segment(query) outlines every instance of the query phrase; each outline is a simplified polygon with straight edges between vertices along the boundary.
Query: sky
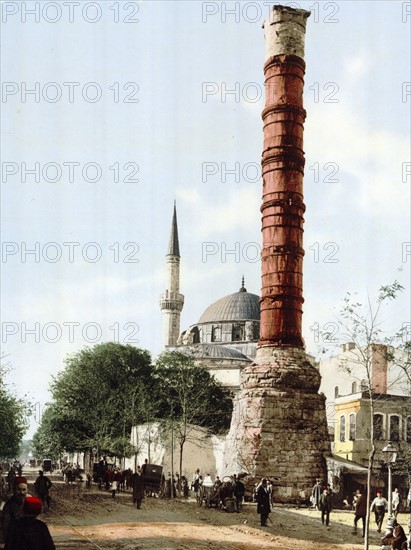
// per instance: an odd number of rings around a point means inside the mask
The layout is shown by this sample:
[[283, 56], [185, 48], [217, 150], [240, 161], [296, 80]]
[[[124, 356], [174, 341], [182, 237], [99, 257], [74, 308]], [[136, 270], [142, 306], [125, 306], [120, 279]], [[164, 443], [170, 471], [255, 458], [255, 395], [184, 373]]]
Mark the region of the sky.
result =
[[[150, 350], [154, 358], [163, 350], [159, 296], [165, 289], [165, 264], [174, 200], [177, 206], [181, 259], [181, 291], [185, 298], [180, 330], [196, 323], [208, 305], [240, 288], [243, 274], [247, 291], [260, 295], [261, 177], [264, 40], [263, 27], [271, 2], [119, 1], [98, 2], [2, 2], [2, 52], [1, 313], [2, 353], [12, 370], [7, 378], [17, 396], [27, 395], [37, 406], [28, 435], [37, 430], [40, 410], [50, 401], [49, 382], [64, 366], [66, 355], [105, 341], [128, 343]], [[307, 25], [304, 105], [307, 111], [304, 139], [305, 169], [304, 297], [303, 333], [308, 351], [315, 353], [322, 340], [318, 332], [336, 319], [336, 310], [347, 292], [357, 292], [361, 301], [374, 297], [380, 286], [398, 280], [405, 288], [398, 300], [383, 312], [384, 328], [391, 332], [410, 322], [410, 274], [411, 252], [410, 217], [410, 106], [411, 102], [410, 47], [411, 2], [362, 1], [277, 3], [311, 10]]]

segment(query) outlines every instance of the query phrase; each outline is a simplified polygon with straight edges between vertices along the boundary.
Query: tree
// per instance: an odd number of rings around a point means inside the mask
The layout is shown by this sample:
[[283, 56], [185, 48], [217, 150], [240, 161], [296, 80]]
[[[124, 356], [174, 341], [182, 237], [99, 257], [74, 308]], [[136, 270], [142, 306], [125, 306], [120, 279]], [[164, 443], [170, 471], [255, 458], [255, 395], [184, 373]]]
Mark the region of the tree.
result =
[[71, 448], [71, 429], [67, 429], [63, 424], [63, 420], [60, 416], [59, 408], [55, 403], [51, 403], [44, 411], [41, 420], [41, 424], [33, 437], [32, 442], [33, 451], [36, 458], [50, 458], [54, 461], [59, 460], [61, 453], [66, 449], [66, 445]]
[[120, 456], [132, 452], [127, 442], [133, 422], [143, 420], [142, 410], [137, 407], [133, 410], [134, 419], [128, 411], [132, 396], [147, 391], [152, 371], [151, 358], [149, 352], [129, 345], [125, 346], [117, 343], [104, 343], [88, 348], [69, 356], [65, 361], [66, 367], [53, 379], [51, 390], [54, 401], [44, 414], [42, 424], [34, 439], [37, 448], [44, 449], [50, 446], [68, 451], [84, 451], [98, 449], [96, 454], [105, 453]]
[[[347, 342], [352, 342], [356, 345], [350, 353], [351, 357], [347, 363], [340, 366], [345, 370], [351, 369], [360, 372], [362, 388], [369, 400], [369, 436], [370, 448], [368, 457], [367, 480], [368, 489], [367, 494], [367, 507], [366, 530], [364, 542], [364, 550], [369, 549], [370, 495], [371, 481], [376, 450], [376, 442], [374, 422], [374, 414], [376, 401], [383, 398], [373, 386], [372, 368], [373, 362], [373, 356], [376, 350], [387, 349], [385, 359], [392, 362], [394, 357], [401, 366], [401, 372], [406, 380], [410, 381], [410, 363], [409, 359], [410, 343], [404, 335], [406, 329], [405, 325], [394, 336], [387, 337], [381, 326], [381, 318], [382, 309], [387, 303], [396, 298], [404, 288], [395, 280], [393, 284], [380, 287], [377, 299], [374, 304], [369, 297], [367, 304], [359, 303], [354, 295], [347, 293], [340, 313], [343, 336]], [[403, 361], [398, 360], [402, 352]], [[398, 348], [402, 348], [400, 355], [398, 352]]]
[[28, 426], [26, 415], [26, 402], [22, 399], [20, 399], [13, 394], [6, 383], [5, 377], [8, 369], [4, 365], [0, 365], [0, 457], [4, 459], [16, 458], [19, 454], [19, 448], [24, 434]]
[[229, 391], [222, 387], [209, 372], [205, 367], [196, 365], [192, 358], [177, 352], [166, 352], [161, 354], [156, 363], [155, 377], [158, 381], [159, 413], [163, 429], [177, 438], [179, 445], [179, 471], [181, 477], [182, 471], [184, 445], [188, 440], [193, 439], [196, 427], [201, 427], [212, 433], [222, 433], [228, 429], [230, 425], [232, 409], [232, 399]]

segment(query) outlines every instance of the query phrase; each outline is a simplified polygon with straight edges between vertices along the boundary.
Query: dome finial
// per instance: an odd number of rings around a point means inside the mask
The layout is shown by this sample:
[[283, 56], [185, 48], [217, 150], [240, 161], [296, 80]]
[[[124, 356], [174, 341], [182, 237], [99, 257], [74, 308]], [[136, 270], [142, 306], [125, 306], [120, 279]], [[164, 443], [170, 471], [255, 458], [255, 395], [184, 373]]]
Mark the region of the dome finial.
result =
[[242, 285], [239, 291], [240, 292], [247, 292], [247, 291], [244, 285], [244, 274], [242, 277]]

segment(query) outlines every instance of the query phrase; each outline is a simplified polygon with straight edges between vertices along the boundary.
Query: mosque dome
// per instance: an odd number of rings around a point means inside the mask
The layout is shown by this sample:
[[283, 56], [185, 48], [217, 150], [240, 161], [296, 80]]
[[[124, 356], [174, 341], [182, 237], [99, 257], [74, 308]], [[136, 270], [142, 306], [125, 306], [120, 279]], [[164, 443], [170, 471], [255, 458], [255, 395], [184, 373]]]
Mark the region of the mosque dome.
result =
[[244, 287], [244, 279], [242, 285], [238, 292], [231, 294], [220, 299], [215, 302], [208, 307], [201, 316], [199, 320], [199, 324], [206, 323], [214, 323], [224, 321], [255, 320], [260, 321], [260, 300], [259, 296], [248, 292]]

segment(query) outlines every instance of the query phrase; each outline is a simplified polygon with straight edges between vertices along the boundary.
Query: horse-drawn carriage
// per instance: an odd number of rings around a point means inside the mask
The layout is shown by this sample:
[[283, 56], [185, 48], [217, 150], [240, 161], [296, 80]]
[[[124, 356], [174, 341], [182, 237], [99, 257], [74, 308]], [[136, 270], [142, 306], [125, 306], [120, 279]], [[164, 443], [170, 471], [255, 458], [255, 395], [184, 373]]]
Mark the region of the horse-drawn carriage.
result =
[[160, 493], [162, 487], [163, 473], [163, 467], [159, 465], [151, 464], [146, 464], [144, 470], [144, 489], [146, 493], [151, 495]]
[[53, 464], [51, 459], [44, 459], [42, 464], [42, 468], [44, 473], [50, 473], [50, 475], [53, 471]]
[[223, 509], [228, 512], [236, 512], [236, 500], [234, 496], [234, 485], [231, 477], [226, 476], [220, 484], [214, 483], [214, 486], [209, 486], [199, 485], [196, 495], [197, 504], [200, 508], [203, 504], [210, 508], [214, 506], [216, 508]]

